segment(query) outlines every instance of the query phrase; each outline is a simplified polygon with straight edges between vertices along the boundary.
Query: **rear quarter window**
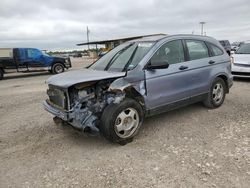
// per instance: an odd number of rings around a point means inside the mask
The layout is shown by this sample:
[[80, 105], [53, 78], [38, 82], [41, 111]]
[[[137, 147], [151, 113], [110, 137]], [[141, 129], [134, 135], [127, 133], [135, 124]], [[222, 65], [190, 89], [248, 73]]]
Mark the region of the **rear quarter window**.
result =
[[223, 51], [218, 47], [212, 44], [209, 44], [213, 53], [213, 56], [218, 56], [223, 54]]

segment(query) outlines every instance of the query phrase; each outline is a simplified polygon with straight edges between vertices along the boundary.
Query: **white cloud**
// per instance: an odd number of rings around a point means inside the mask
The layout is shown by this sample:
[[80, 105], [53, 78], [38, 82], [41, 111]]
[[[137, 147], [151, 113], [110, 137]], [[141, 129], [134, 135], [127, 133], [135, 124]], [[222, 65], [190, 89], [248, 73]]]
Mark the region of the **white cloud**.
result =
[[75, 44], [86, 41], [86, 26], [88, 25], [90, 29], [90, 39], [95, 40], [155, 33], [166, 33], [170, 34], [187, 33], [192, 33], [199, 34], [200, 30], [199, 21], [207, 21], [206, 30], [207, 34], [218, 39], [228, 39], [231, 41], [240, 40], [250, 40], [250, 35], [249, 31], [250, 27], [250, 5], [248, 0], [229, 0], [225, 1], [211, 0], [204, 0], [200, 1], [196, 0], [183, 0], [179, 1], [171, 0], [150, 0], [146, 1], [142, 0], [81, 0], [77, 1], [61, 0], [24, 0], [0, 0], [0, 47], [13, 47], [24, 46], [41, 48], [45, 49], [62, 48], [76, 48]]

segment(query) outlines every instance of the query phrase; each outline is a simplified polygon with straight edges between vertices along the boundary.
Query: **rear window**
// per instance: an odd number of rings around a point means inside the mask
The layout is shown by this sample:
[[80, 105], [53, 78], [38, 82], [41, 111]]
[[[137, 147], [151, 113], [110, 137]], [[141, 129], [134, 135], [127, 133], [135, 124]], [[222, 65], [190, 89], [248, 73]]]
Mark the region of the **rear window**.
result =
[[186, 42], [188, 50], [189, 55], [189, 59], [192, 60], [200, 59], [209, 57], [209, 54], [208, 49], [205, 43], [206, 42], [195, 40], [186, 40]]

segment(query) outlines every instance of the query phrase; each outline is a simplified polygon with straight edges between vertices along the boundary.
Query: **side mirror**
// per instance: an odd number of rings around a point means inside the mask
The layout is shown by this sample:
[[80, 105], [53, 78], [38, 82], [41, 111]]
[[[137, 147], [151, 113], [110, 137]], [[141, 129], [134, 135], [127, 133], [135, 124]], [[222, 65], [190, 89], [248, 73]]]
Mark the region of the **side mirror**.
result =
[[167, 61], [154, 61], [150, 60], [150, 61], [146, 67], [146, 69], [152, 70], [155, 69], [165, 69], [169, 67], [169, 65]]

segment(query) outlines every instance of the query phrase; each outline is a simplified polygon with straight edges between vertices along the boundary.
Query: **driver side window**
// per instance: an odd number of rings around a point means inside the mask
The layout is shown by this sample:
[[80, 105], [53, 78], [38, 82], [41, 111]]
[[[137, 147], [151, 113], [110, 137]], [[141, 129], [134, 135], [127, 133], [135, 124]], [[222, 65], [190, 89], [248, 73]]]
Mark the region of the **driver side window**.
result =
[[168, 63], [169, 65], [177, 63], [184, 62], [185, 58], [184, 57], [184, 51], [183, 46], [181, 40], [176, 40], [174, 41], [168, 42], [166, 43], [158, 49], [151, 59], [151, 65], [161, 65], [165, 63]]
[[28, 55], [28, 57], [31, 58], [35, 58], [39, 56], [40, 55], [42, 54], [36, 49], [28, 49], [28, 53], [27, 51]]

